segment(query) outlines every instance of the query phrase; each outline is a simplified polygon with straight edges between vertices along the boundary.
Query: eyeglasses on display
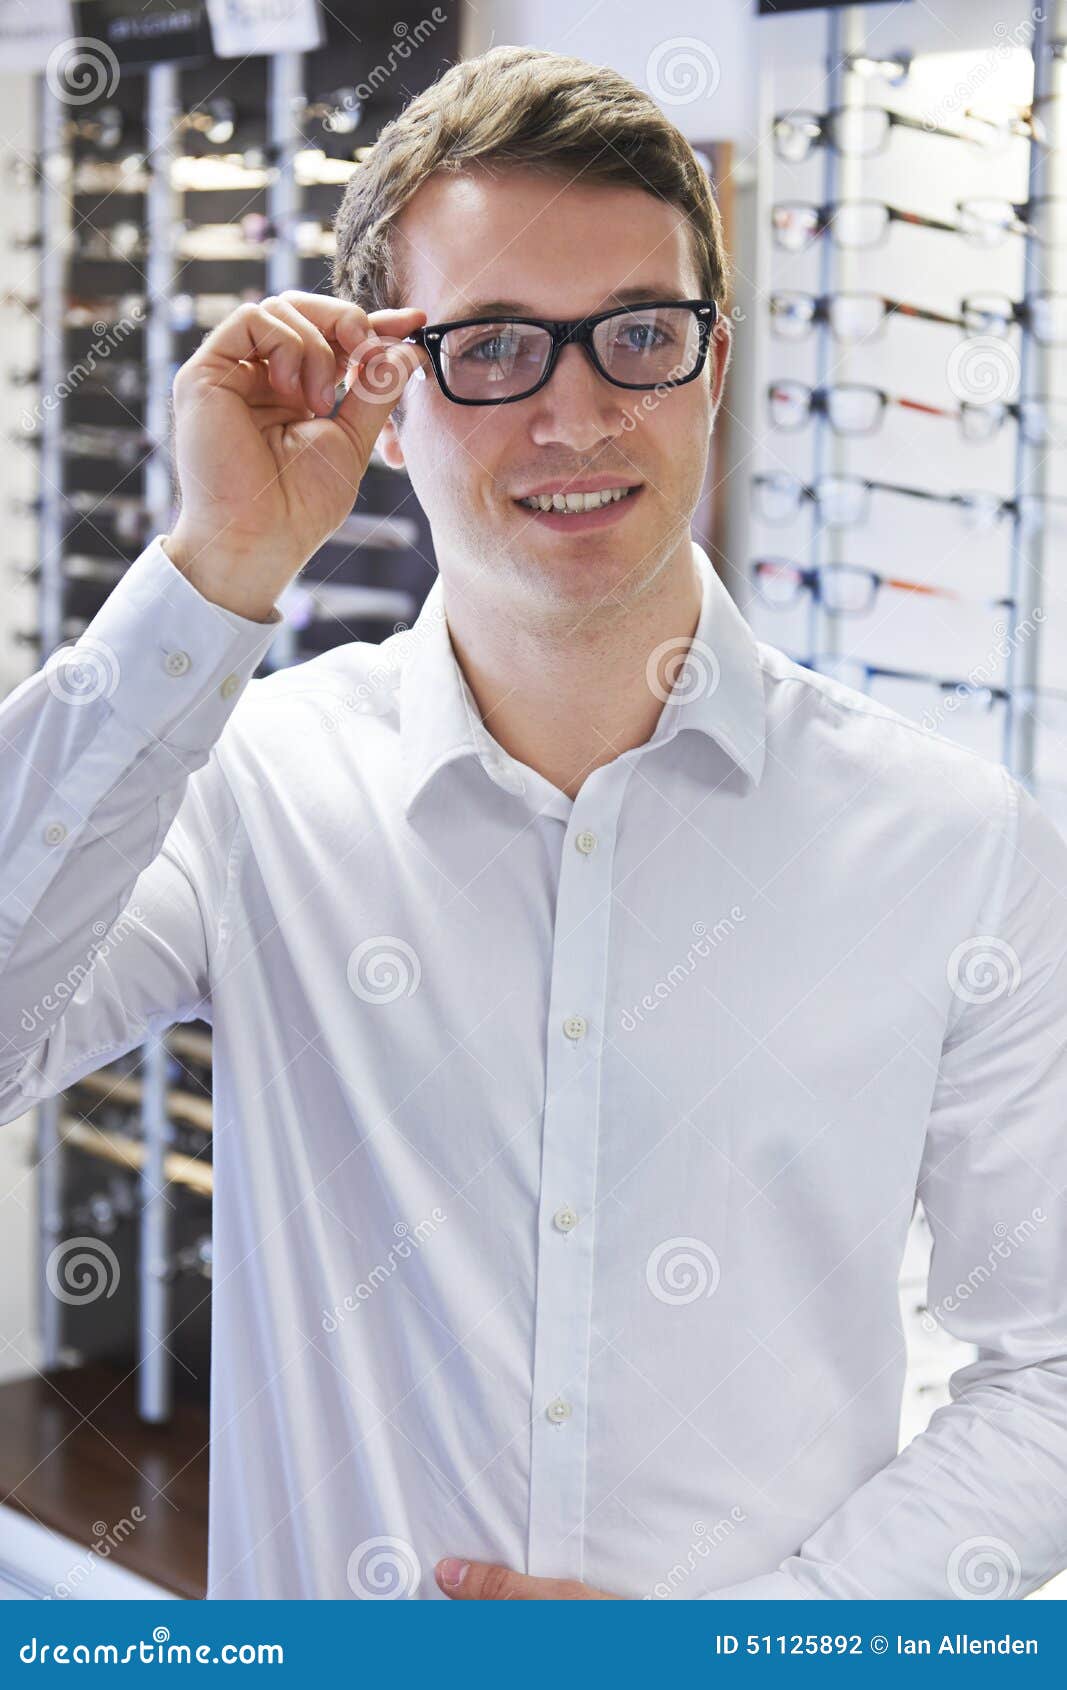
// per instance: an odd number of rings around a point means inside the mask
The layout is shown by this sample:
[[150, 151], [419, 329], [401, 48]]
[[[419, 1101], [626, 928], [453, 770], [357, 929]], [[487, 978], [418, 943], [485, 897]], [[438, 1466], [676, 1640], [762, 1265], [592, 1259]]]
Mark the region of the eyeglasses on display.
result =
[[1000, 336], [1006, 334], [1015, 323], [1027, 327], [1039, 343], [1045, 346], [1060, 347], [1067, 345], [1067, 294], [1036, 293], [1028, 300], [1016, 302], [1004, 295], [990, 293], [971, 295], [961, 300], [960, 313], [965, 330], [972, 335]]
[[866, 567], [836, 562], [808, 568], [784, 558], [762, 558], [753, 562], [751, 569], [761, 601], [774, 608], [790, 609], [808, 595], [834, 616], [865, 615], [873, 609], [882, 589], [975, 604], [989, 609], [1010, 608], [1013, 602], [1010, 598], [972, 599], [951, 589], [883, 573]]
[[966, 679], [948, 679], [929, 672], [906, 670], [869, 662], [859, 658], [839, 654], [825, 653], [801, 660], [802, 664], [862, 692], [869, 692], [871, 682], [878, 679], [909, 683], [931, 689], [952, 698], [954, 709], [978, 715], [990, 712], [998, 705], [1007, 701], [1012, 696], [1004, 687], [973, 682]]
[[424, 326], [406, 339], [427, 348], [441, 390], [454, 404], [485, 405], [517, 401], [533, 395], [550, 379], [561, 349], [568, 344], [580, 345], [599, 374], [614, 385], [633, 390], [672, 388], [696, 379], [703, 368], [717, 311], [715, 301], [699, 299], [683, 301], [649, 301], [565, 322], [522, 317], [479, 317]]
[[787, 523], [798, 515], [806, 502], [815, 503], [820, 519], [828, 526], [844, 528], [864, 525], [870, 518], [873, 493], [885, 493], [946, 505], [971, 531], [990, 531], [1000, 522], [1018, 517], [1025, 531], [1036, 531], [1044, 525], [1046, 506], [1067, 507], [1067, 496], [1022, 494], [1019, 499], [1005, 498], [983, 490], [968, 490], [945, 493], [853, 475], [825, 475], [808, 485], [788, 471], [756, 474], [751, 481], [754, 515], [773, 526]]
[[1018, 401], [961, 402], [959, 413], [962, 431], [967, 440], [981, 444], [994, 438], [1009, 418], [1017, 423], [1024, 441], [1029, 445], [1056, 448], [1067, 446], [1067, 402], [1037, 397]]
[[843, 343], [853, 343], [882, 336], [889, 317], [899, 316], [958, 327], [966, 327], [963, 319], [913, 305], [873, 293], [843, 292], [820, 296], [794, 291], [779, 291], [770, 296], [769, 305], [772, 334], [781, 339], [799, 341], [809, 336], [817, 325], [826, 324], [834, 338]]
[[833, 432], [839, 435], [857, 435], [870, 434], [879, 430], [887, 407], [895, 406], [935, 417], [957, 419], [961, 413], [912, 399], [891, 395], [879, 388], [863, 384], [842, 383], [824, 387], [812, 387], [799, 381], [785, 380], [771, 383], [767, 390], [769, 416], [772, 426], [780, 430], [793, 431], [804, 428], [814, 415], [822, 415]]
[[977, 144], [989, 139], [980, 132], [971, 133], [961, 129], [931, 124], [922, 119], [874, 105], [835, 108], [824, 113], [803, 110], [776, 116], [773, 127], [773, 143], [778, 157], [787, 162], [798, 163], [807, 159], [817, 147], [825, 146], [843, 155], [861, 157], [874, 155], [884, 151], [895, 127]]
[[970, 198], [957, 202], [961, 232], [974, 243], [988, 250], [1001, 245], [1008, 235], [1026, 235], [1051, 248], [1062, 248], [1067, 242], [1067, 199], [1044, 196], [1038, 196], [1026, 202], [1011, 202], [1005, 199], [990, 197]]
[[958, 235], [964, 232], [960, 224], [904, 210], [881, 201], [856, 199], [819, 205], [801, 201], [784, 201], [774, 204], [771, 209], [773, 240], [780, 249], [792, 252], [801, 251], [825, 234], [836, 247], [855, 250], [876, 247], [885, 241], [894, 222]]

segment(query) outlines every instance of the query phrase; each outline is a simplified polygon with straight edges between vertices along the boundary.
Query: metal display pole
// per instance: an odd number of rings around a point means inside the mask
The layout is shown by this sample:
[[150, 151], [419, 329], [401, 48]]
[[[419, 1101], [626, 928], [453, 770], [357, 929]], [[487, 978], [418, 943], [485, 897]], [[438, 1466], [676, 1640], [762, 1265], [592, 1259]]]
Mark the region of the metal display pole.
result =
[[[165, 63], [151, 67], [146, 74], [146, 152], [150, 169], [145, 211], [146, 261], [145, 288], [147, 312], [144, 354], [146, 383], [145, 428], [152, 448], [145, 469], [145, 501], [153, 533], [167, 532], [173, 515], [173, 478], [170, 457], [170, 411], [174, 348], [170, 305], [175, 284], [173, 231], [177, 222], [172, 166], [176, 153], [176, 121], [180, 112], [178, 67]], [[166, 1339], [170, 1329], [171, 1202], [166, 1194], [165, 1163], [172, 1136], [166, 1103], [167, 1052], [163, 1036], [157, 1033], [144, 1047], [141, 1117], [145, 1157], [141, 1174], [139, 1348], [138, 1403], [141, 1418], [154, 1423], [170, 1417], [172, 1402], [172, 1373]]]
[[[70, 223], [70, 201], [65, 171], [65, 107], [43, 76], [38, 80], [39, 114], [41, 262], [40, 271], [40, 382], [42, 395], [62, 395], [66, 372], [64, 323], [66, 250]], [[44, 662], [61, 642], [63, 614], [62, 554], [64, 533], [63, 508], [64, 465], [62, 445], [63, 405], [43, 405], [39, 431], [39, 604], [41, 657]], [[60, 1131], [60, 1099], [54, 1096], [38, 1105], [36, 1127], [39, 1186], [40, 1322], [43, 1368], [50, 1371], [60, 1365], [62, 1342], [62, 1302], [48, 1288], [47, 1264], [64, 1235], [64, 1162]]]
[[[1031, 689], [1038, 684], [1040, 619], [1034, 621], [1034, 613], [1042, 608], [1045, 559], [1044, 525], [1024, 524], [1018, 502], [1024, 494], [1043, 496], [1049, 488], [1049, 448], [1028, 443], [1017, 425], [1014, 477], [1015, 513], [1012, 532], [1010, 595], [1013, 602], [1009, 622], [1006, 679], [1009, 701], [1006, 711], [1002, 758], [1012, 774], [1029, 789], [1034, 783], [1037, 721]], [[1064, 89], [1052, 85], [1065, 80], [1063, 62], [1053, 58], [1049, 43], [1063, 40], [1067, 26], [1067, 0], [1056, 0], [1051, 28], [1048, 10], [1035, 8], [1032, 47], [1034, 62], [1033, 110], [1044, 130], [1030, 136], [1027, 199], [1030, 206], [1040, 197], [1061, 191], [1053, 180], [1054, 170], [1063, 157], [1064, 125], [1062, 110]], [[1056, 242], [1045, 242], [1046, 220], [1060, 209], [1053, 203], [1038, 217], [1036, 227], [1028, 213], [1024, 245], [1019, 402], [1047, 395], [1053, 361], [1031, 330], [1035, 296], [1057, 286], [1049, 268], [1059, 258]]]
[[[294, 221], [299, 209], [300, 194], [295, 180], [294, 155], [303, 138], [299, 123], [304, 104], [304, 55], [299, 53], [279, 53], [268, 60], [267, 126], [275, 170], [268, 191], [268, 217], [276, 233], [267, 259], [267, 289], [272, 295], [300, 285], [300, 264], [294, 236]], [[264, 661], [273, 669], [290, 665], [297, 660], [297, 638], [295, 626], [287, 619], [282, 623]]]

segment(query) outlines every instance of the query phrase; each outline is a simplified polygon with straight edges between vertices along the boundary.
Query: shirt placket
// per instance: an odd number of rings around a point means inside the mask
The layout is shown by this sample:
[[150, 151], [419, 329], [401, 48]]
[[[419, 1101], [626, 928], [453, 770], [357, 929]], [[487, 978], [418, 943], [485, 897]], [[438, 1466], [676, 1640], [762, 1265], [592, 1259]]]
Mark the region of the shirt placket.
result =
[[549, 1003], [538, 1232], [532, 1408], [528, 1569], [532, 1575], [582, 1579], [598, 1137], [615, 840], [619, 813], [630, 770], [629, 761], [620, 759], [593, 772], [574, 801], [563, 841], [557, 893]]

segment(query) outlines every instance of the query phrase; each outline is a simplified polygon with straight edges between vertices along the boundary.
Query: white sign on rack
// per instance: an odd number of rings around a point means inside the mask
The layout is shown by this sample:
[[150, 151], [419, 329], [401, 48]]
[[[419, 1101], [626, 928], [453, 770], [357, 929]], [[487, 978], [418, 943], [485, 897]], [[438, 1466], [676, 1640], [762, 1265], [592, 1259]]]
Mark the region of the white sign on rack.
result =
[[215, 52], [222, 58], [296, 51], [311, 51], [323, 45], [324, 37], [318, 0], [206, 0]]
[[25, 5], [24, 0], [0, 0], [0, 45], [5, 70], [40, 70], [45, 67], [53, 50], [61, 43], [71, 41], [75, 34], [70, 0], [35, 0], [32, 6]]

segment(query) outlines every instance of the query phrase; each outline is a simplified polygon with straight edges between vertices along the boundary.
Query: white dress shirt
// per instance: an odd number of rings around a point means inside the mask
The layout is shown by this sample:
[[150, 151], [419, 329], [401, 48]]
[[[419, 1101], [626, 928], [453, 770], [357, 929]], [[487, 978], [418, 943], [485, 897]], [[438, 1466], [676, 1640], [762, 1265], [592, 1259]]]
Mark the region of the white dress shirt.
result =
[[[250, 681], [275, 632], [207, 602], [153, 542], [119, 583], [71, 656], [23, 682], [2, 705], [2, 1120], [179, 1021], [205, 1017], [214, 1025], [214, 1247], [209, 1595], [250, 1598], [440, 1597], [431, 1569], [447, 1553], [578, 1580], [623, 1597], [954, 1597], [988, 1566], [1005, 1575], [995, 1594], [1023, 1596], [1067, 1563], [1067, 968], [1067, 844], [1008, 772], [757, 641], [698, 546], [704, 605], [694, 647], [648, 743], [593, 771], [573, 801], [493, 741], [454, 658], [439, 578], [413, 628]], [[917, 1194], [935, 1237], [929, 1301], [950, 1333], [979, 1349], [927, 1430], [896, 1454], [904, 1359], [896, 1279]]]

